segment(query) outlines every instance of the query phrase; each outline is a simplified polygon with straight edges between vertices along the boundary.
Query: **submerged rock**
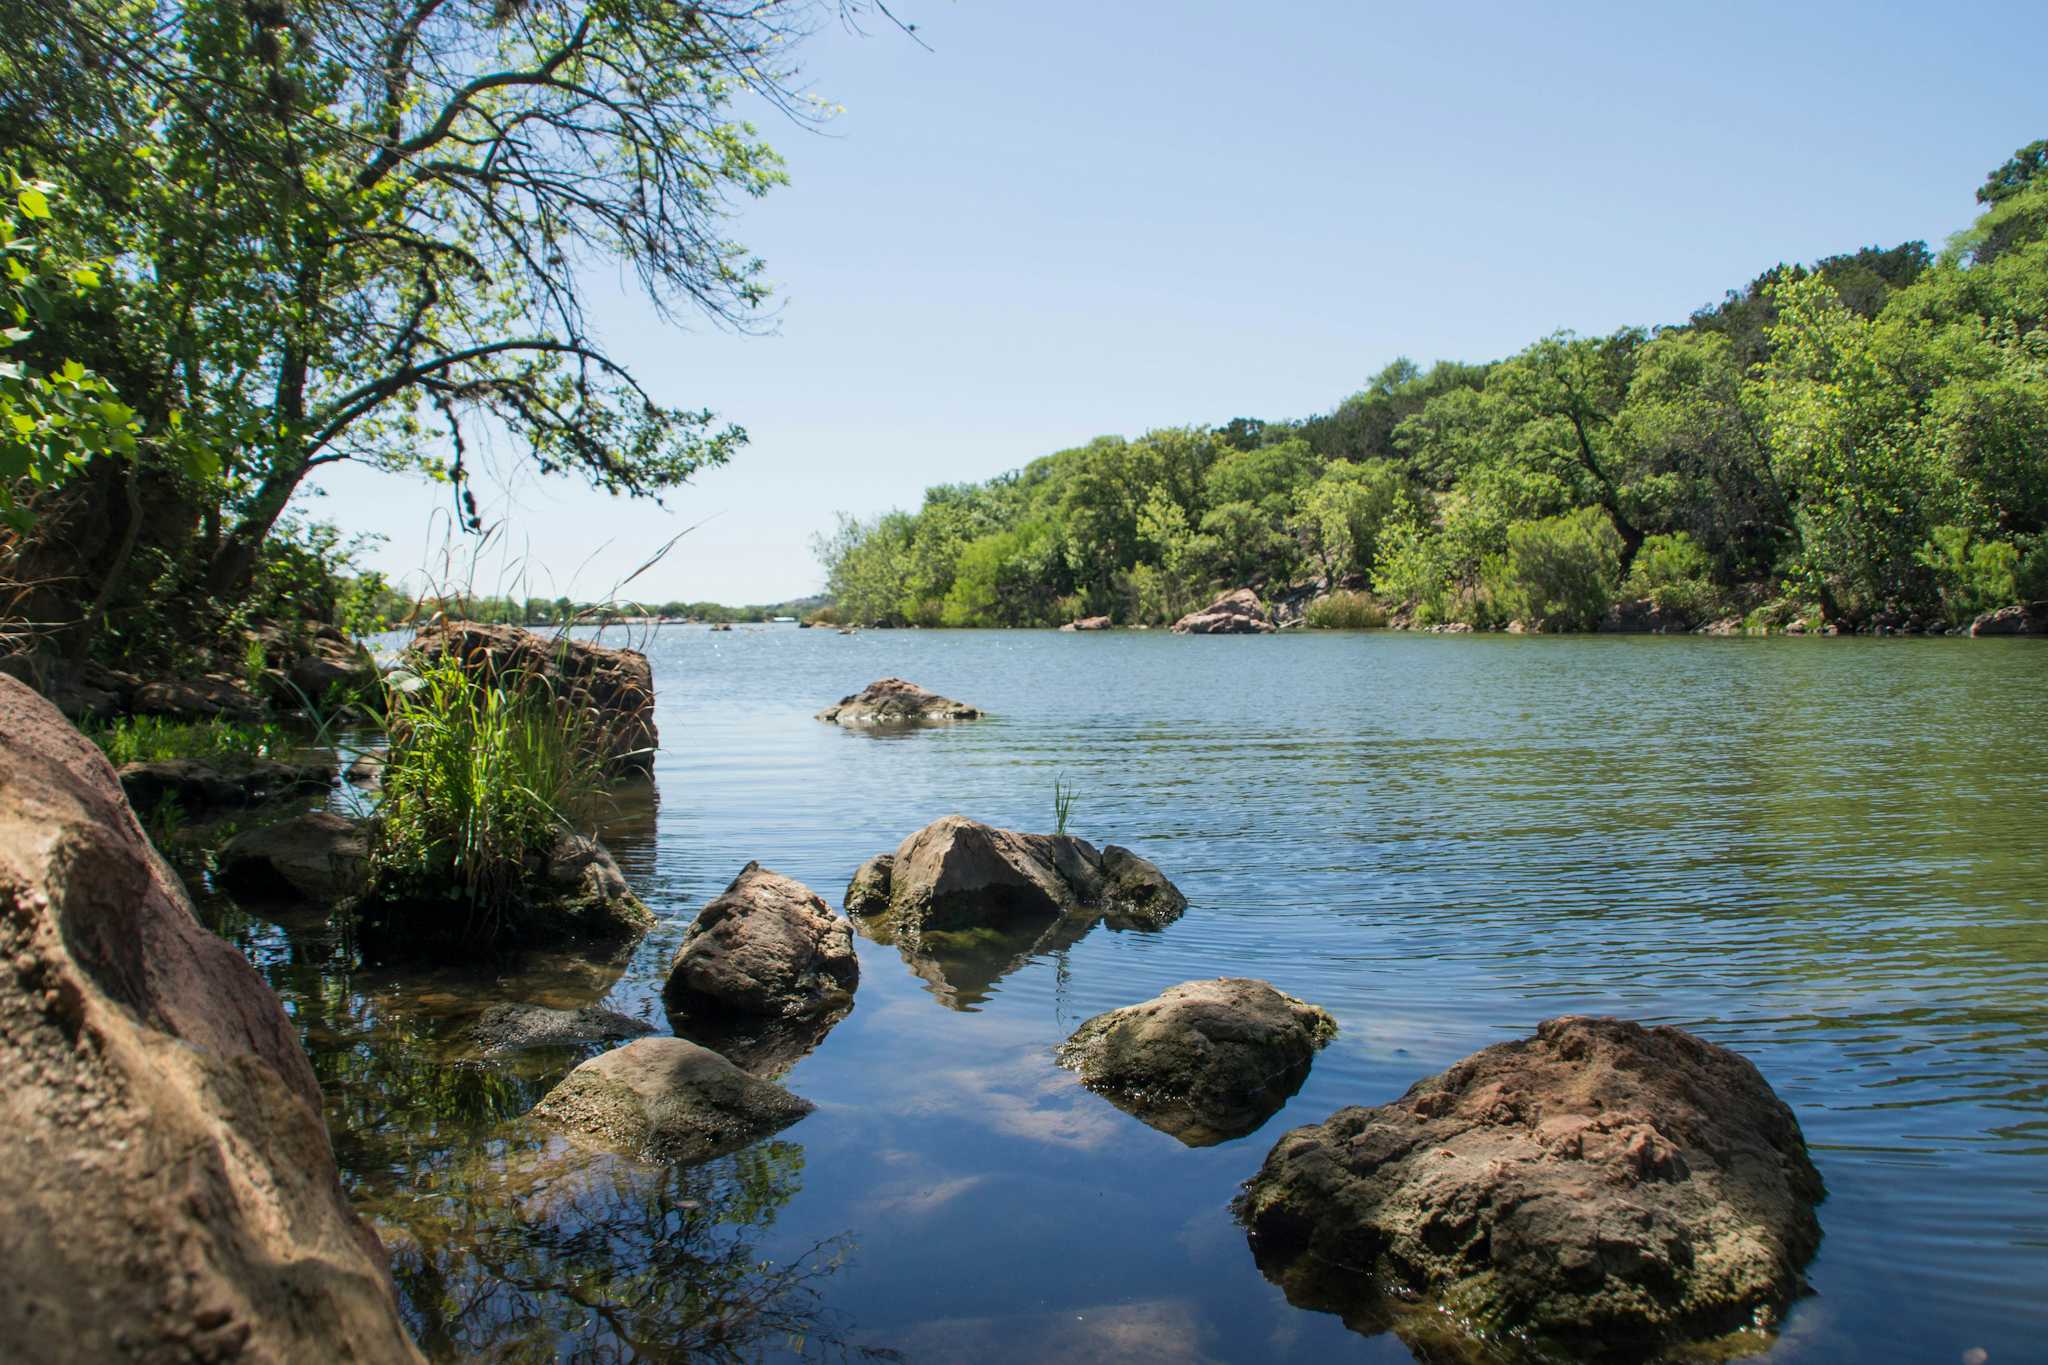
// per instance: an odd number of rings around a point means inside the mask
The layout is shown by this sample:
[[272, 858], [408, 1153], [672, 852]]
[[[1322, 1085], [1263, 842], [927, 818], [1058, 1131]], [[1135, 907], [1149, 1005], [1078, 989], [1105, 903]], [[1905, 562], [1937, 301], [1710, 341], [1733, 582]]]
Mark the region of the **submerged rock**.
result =
[[216, 862], [221, 883], [232, 891], [269, 896], [298, 896], [325, 905], [358, 893], [364, 886], [368, 864], [367, 840], [360, 824], [330, 811], [305, 813], [273, 824], [238, 833], [221, 848]]
[[[1449, 1320], [1527, 1339], [1572, 1358], [1630, 1355], [1769, 1323], [1802, 1288], [1799, 1271], [1820, 1242], [1814, 1206], [1824, 1192], [1794, 1116], [1747, 1060], [1679, 1030], [1608, 1018], [1566, 1017], [1542, 1023], [1534, 1038], [1489, 1047], [1378, 1108], [1350, 1108], [1280, 1138], [1238, 1206], [1262, 1266], [1298, 1304], [1343, 1312], [1354, 1325], [1431, 1332]], [[1430, 1311], [1409, 1315], [1379, 1294], [1384, 1284], [1422, 1294]]]
[[486, 1054], [632, 1039], [656, 1032], [652, 1024], [613, 1011], [591, 1006], [568, 1010], [528, 1004], [501, 1004], [487, 1009], [479, 1019], [474, 1031], [475, 1040]]
[[936, 694], [900, 678], [883, 678], [818, 713], [817, 719], [851, 728], [947, 723], [980, 718], [984, 714], [974, 707]]
[[340, 1185], [315, 1075], [277, 998], [238, 950], [200, 925], [180, 885], [149, 845], [104, 757], [41, 698], [14, 680], [0, 677], [0, 953], [9, 987], [0, 991], [0, 1073], [7, 1077], [5, 1138], [0, 1141], [0, 1355], [30, 1365], [79, 1360], [416, 1361], [375, 1234], [352, 1212]]
[[846, 1008], [859, 978], [849, 922], [833, 914], [823, 900], [799, 882], [750, 862], [724, 891], [705, 906], [687, 932], [672, 960], [663, 995], [672, 1008], [690, 1017], [723, 1018], [735, 1015], [774, 1019], [806, 1017]]
[[259, 759], [231, 766], [217, 766], [189, 759], [130, 762], [117, 771], [126, 798], [138, 809], [149, 810], [170, 797], [190, 812], [256, 804], [273, 798], [324, 791], [336, 784], [332, 766], [324, 763], [295, 764]]
[[1255, 593], [1248, 588], [1241, 588], [1218, 598], [1207, 607], [1184, 616], [1171, 626], [1173, 633], [1192, 634], [1241, 633], [1270, 633], [1275, 630], [1274, 624]]
[[651, 773], [659, 738], [654, 719], [654, 690], [651, 665], [645, 655], [635, 650], [605, 647], [565, 635], [543, 636], [518, 627], [444, 621], [418, 633], [408, 651], [422, 660], [451, 656], [461, 661], [469, 675], [488, 682], [519, 684], [520, 678], [535, 680], [592, 721], [592, 743], [615, 773]]
[[1059, 1063], [1077, 1072], [1085, 1084], [1134, 1116], [1192, 1146], [1207, 1146], [1254, 1132], [1297, 1091], [1308, 1074], [1315, 1051], [1337, 1033], [1329, 1013], [1253, 979], [1222, 978], [1175, 985], [1150, 1001], [1100, 1014], [1082, 1024], [1058, 1051]]
[[783, 1129], [811, 1112], [814, 1106], [773, 1083], [748, 1074], [713, 1051], [679, 1038], [644, 1038], [591, 1059], [576, 1068], [531, 1111], [531, 1117], [608, 1148], [646, 1160], [664, 1163], [698, 1163], [737, 1149]]

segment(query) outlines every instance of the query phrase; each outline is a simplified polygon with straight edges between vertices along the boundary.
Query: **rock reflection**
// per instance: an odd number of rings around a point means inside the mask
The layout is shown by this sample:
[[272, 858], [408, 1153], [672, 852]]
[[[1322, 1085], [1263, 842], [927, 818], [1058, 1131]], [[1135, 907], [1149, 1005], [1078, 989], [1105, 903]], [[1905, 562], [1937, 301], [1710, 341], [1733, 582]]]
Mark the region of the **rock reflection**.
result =
[[1063, 951], [1078, 943], [1106, 918], [1099, 910], [1089, 909], [1045, 919], [1030, 919], [959, 931], [925, 931], [915, 936], [897, 934], [886, 917], [854, 918], [855, 930], [875, 942], [894, 947], [935, 998], [948, 1009], [973, 1013], [994, 994], [1000, 982], [1038, 957]]
[[484, 1146], [454, 1165], [436, 1169], [384, 1200], [362, 1201], [383, 1226], [409, 1326], [425, 1353], [436, 1359], [738, 1361], [803, 1342], [806, 1354], [846, 1354], [818, 1289], [852, 1251], [850, 1238], [833, 1239], [786, 1263], [759, 1255], [755, 1240], [800, 1189], [804, 1152], [795, 1142], [769, 1141], [707, 1164], [654, 1168], [513, 1130], [517, 1135]]
[[667, 1016], [674, 1034], [719, 1053], [739, 1068], [761, 1078], [775, 1080], [789, 1071], [796, 1063], [810, 1054], [836, 1025], [851, 1013], [851, 1002], [841, 1009], [792, 1019], [730, 1016], [715, 1019], [693, 1018], [671, 1008]]

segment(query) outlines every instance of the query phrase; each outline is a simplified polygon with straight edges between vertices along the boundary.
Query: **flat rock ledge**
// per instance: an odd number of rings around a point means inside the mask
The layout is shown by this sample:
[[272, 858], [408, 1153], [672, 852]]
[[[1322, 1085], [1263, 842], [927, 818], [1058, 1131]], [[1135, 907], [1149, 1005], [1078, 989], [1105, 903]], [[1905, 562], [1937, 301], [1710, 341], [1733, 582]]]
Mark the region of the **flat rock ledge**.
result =
[[695, 1016], [725, 1017], [735, 1015], [780, 1019], [814, 1016], [849, 1006], [859, 978], [850, 925], [804, 884], [750, 862], [724, 891], [702, 909], [673, 956], [663, 993], [671, 1008]]
[[941, 696], [900, 678], [884, 678], [870, 684], [860, 692], [848, 696], [817, 714], [817, 719], [851, 728], [941, 724], [981, 718], [984, 713], [972, 706]]
[[[1413, 1343], [1446, 1332], [1515, 1337], [1536, 1350], [1575, 1359], [1631, 1358], [1768, 1328], [1803, 1286], [1800, 1271], [1820, 1243], [1814, 1206], [1825, 1194], [1794, 1115], [1746, 1059], [1679, 1030], [1609, 1018], [1563, 1017], [1540, 1024], [1535, 1037], [1489, 1047], [1377, 1108], [1351, 1107], [1280, 1138], [1237, 1206], [1261, 1266], [1297, 1304], [1340, 1312], [1359, 1331], [1391, 1327]], [[1423, 1311], [1405, 1311], [1381, 1287], [1420, 1297]]]
[[1248, 1135], [1278, 1111], [1306, 1079], [1315, 1051], [1336, 1035], [1336, 1023], [1327, 1012], [1254, 979], [1221, 978], [1179, 984], [1149, 1001], [1100, 1014], [1082, 1024], [1058, 1050], [1058, 1063], [1078, 1073], [1084, 1084], [1134, 1116], [1190, 1146], [1206, 1146]]
[[645, 1161], [666, 1164], [698, 1163], [729, 1153], [789, 1126], [813, 1111], [814, 1106], [772, 1082], [749, 1075], [715, 1052], [677, 1037], [643, 1038], [589, 1060], [577, 1067], [530, 1112], [533, 1118], [605, 1148]]
[[1171, 626], [1172, 632], [1183, 634], [1227, 634], [1272, 633], [1276, 627], [1255, 593], [1250, 588], [1241, 588], [1220, 597], [1202, 610], [1184, 615]]
[[217, 767], [191, 759], [128, 762], [117, 771], [125, 795], [137, 810], [147, 811], [172, 798], [189, 812], [252, 805], [284, 796], [322, 792], [335, 785], [335, 775], [328, 764], [295, 764], [259, 759], [242, 765]]
[[1126, 927], [1162, 927], [1186, 908], [1186, 899], [1153, 863], [1115, 844], [1100, 850], [1075, 836], [1027, 834], [999, 829], [953, 814], [910, 834], [894, 853], [869, 859], [856, 873], [844, 901], [850, 914], [889, 917], [900, 942], [926, 933], [975, 929], [1023, 919], [1049, 918], [1095, 908]]
[[656, 1029], [645, 1021], [594, 1006], [566, 1010], [528, 1004], [509, 1003], [492, 1006], [481, 1015], [474, 1030], [474, 1038], [486, 1056], [538, 1048], [576, 1046], [597, 1042], [614, 1042], [649, 1035]]

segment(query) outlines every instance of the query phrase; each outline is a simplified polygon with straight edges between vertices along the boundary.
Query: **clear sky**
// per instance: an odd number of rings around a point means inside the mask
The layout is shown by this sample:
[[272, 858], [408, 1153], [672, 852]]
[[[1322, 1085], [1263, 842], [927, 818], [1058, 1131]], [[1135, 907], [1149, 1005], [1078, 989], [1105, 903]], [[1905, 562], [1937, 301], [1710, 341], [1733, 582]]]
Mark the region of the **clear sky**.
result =
[[[1677, 321], [1773, 264], [1919, 238], [1937, 247], [1974, 215], [1973, 189], [2016, 148], [2048, 133], [2047, 21], [2038, 3], [1567, 4], [1169, 3], [1165, 0], [892, 0], [930, 50], [879, 24], [864, 37], [827, 25], [804, 50], [810, 88], [846, 106], [822, 136], [749, 110], [788, 163], [793, 184], [745, 207], [733, 234], [766, 259], [778, 292], [775, 332], [761, 337], [663, 326], [610, 276], [594, 282], [604, 336], [666, 402], [715, 409], [753, 437], [734, 461], [655, 505], [621, 501], [524, 470], [513, 449], [495, 451], [476, 491], [535, 595], [599, 596], [677, 530], [696, 528], [631, 590], [639, 598], [767, 602], [815, 591], [823, 579], [808, 542], [835, 514], [915, 506], [929, 483], [984, 478], [1103, 433], [1327, 411], [1390, 359], [1494, 359], [1548, 332]], [[390, 538], [372, 562], [397, 575], [432, 562], [447, 536], [446, 493], [422, 482], [339, 466], [303, 510]], [[475, 578], [490, 591], [512, 573], [494, 551]]]

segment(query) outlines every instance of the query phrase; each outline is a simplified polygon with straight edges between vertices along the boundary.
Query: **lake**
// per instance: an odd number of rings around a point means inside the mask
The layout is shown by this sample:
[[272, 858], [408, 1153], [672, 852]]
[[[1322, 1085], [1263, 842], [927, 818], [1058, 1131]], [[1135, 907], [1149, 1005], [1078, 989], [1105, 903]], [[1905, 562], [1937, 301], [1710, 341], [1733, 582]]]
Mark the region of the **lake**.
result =
[[[2048, 651], [2028, 640], [1434, 636], [1378, 632], [1185, 639], [1160, 633], [886, 632], [666, 626], [640, 636], [654, 664], [662, 745], [651, 796], [623, 796], [603, 835], [662, 925], [621, 966], [537, 960], [496, 979], [351, 971], [329, 932], [300, 915], [255, 916], [216, 899], [207, 912], [264, 970], [302, 1029], [325, 1085], [345, 1183], [390, 1242], [410, 1324], [430, 1355], [514, 1360], [813, 1355], [939, 1360], [1408, 1360], [1405, 1346], [1291, 1305], [1258, 1272], [1228, 1204], [1282, 1132], [1350, 1103], [1380, 1104], [1468, 1053], [1562, 1013], [1599, 1012], [1682, 1026], [1747, 1055], [1797, 1113], [1827, 1184], [1822, 1246], [1772, 1359], [2039, 1360], [2048, 1317]], [[1020, 830], [1051, 830], [1055, 778], [1077, 790], [1070, 832], [1134, 848], [1179, 883], [1191, 909], [1163, 932], [1112, 932], [913, 969], [893, 948], [862, 939], [857, 1007], [782, 1082], [819, 1108], [772, 1140], [703, 1168], [566, 1170], [513, 1121], [585, 1053], [479, 1061], [462, 1032], [491, 999], [604, 1004], [668, 1029], [659, 993], [668, 960], [695, 911], [752, 859], [807, 883], [835, 906], [857, 863], [952, 811]], [[1342, 1029], [1287, 1107], [1250, 1138], [1190, 1150], [1080, 1088], [1051, 1052], [1081, 1020], [1194, 977], [1256, 975], [1333, 1012]], [[891, 674], [986, 708], [988, 720], [883, 738], [812, 720], [825, 703]]]

